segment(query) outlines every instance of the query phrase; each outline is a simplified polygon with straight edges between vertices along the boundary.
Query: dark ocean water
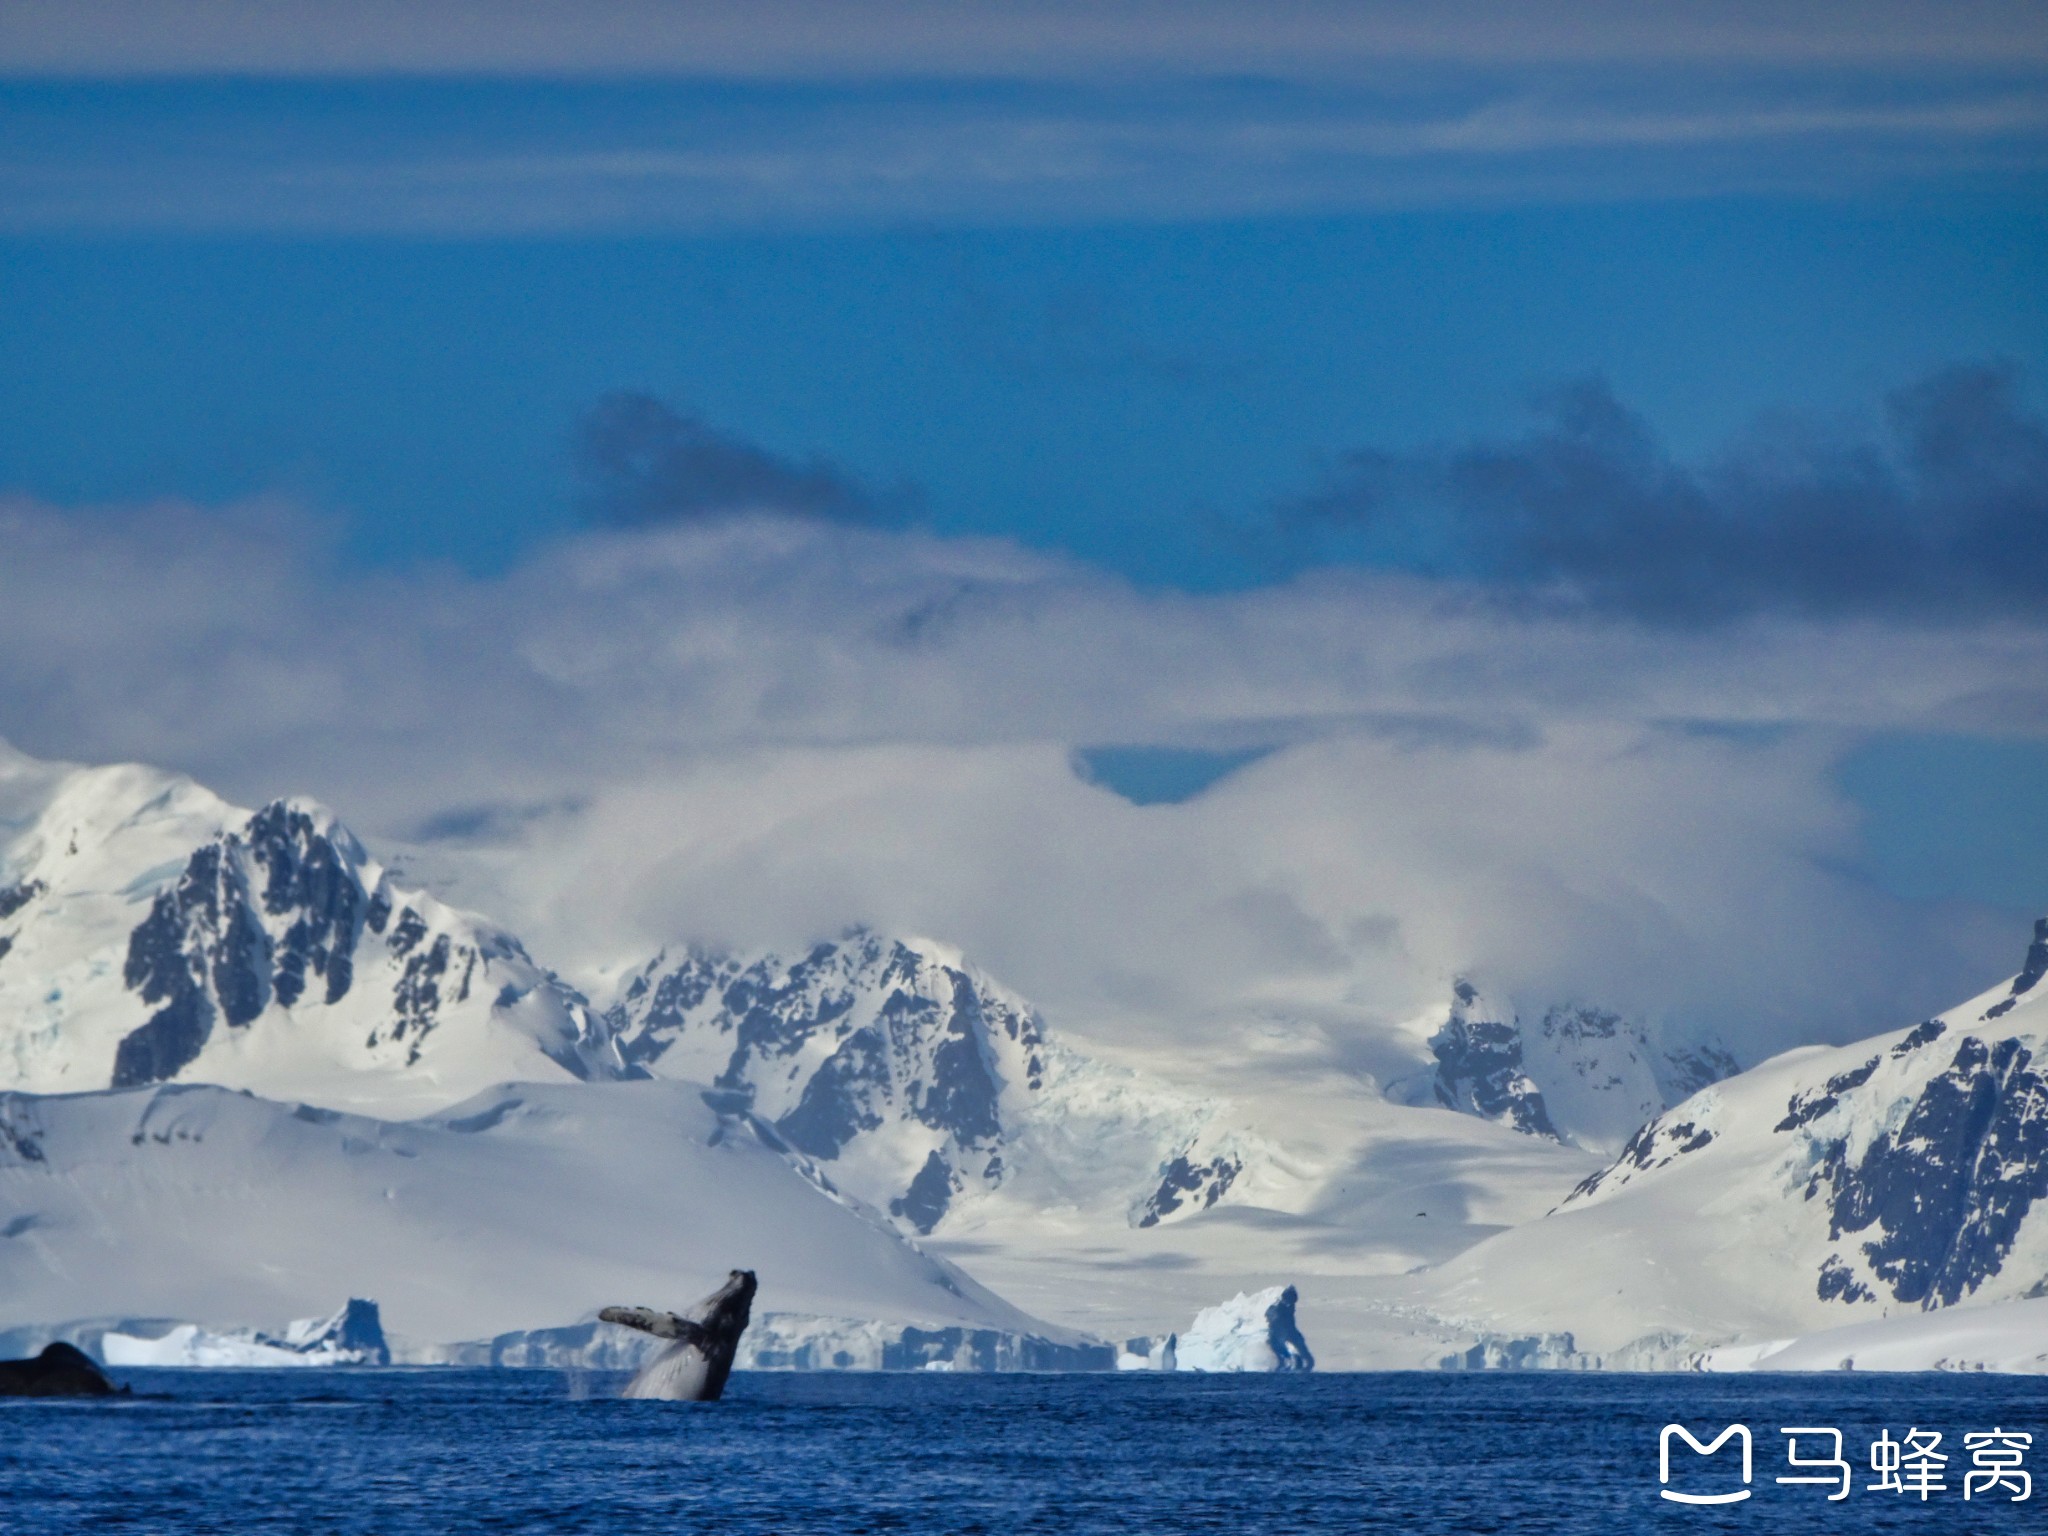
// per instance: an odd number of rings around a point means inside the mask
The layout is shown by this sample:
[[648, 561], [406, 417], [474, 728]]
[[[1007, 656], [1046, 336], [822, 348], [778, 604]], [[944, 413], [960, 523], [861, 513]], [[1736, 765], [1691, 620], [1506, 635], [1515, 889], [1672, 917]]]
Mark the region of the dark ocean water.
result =
[[[100, 1402], [0, 1402], [0, 1531], [14, 1532], [341, 1533], [416, 1536], [469, 1532], [914, 1532], [1064, 1533], [1237, 1532], [2024, 1531], [2048, 1526], [2048, 1487], [2026, 1504], [1962, 1500], [1963, 1433], [1994, 1428], [2030, 1431], [2048, 1472], [2048, 1381], [1978, 1376], [1318, 1375], [1301, 1378], [741, 1374], [715, 1406], [617, 1401], [618, 1377], [511, 1371], [137, 1371], [119, 1372], [136, 1396]], [[1708, 1439], [1732, 1422], [1750, 1426], [1756, 1451], [1751, 1500], [1718, 1508], [1679, 1506], [1659, 1499], [1658, 1431], [1676, 1420]], [[1948, 1488], [1926, 1499], [1866, 1490], [1868, 1446], [1882, 1428], [1899, 1440], [1913, 1427], [1942, 1430]], [[1849, 1500], [1829, 1505], [1824, 1487], [1783, 1487], [1786, 1424], [1840, 1427], [1858, 1470]], [[1724, 1492], [1741, 1487], [1734, 1445], [1707, 1459], [1679, 1447], [1672, 1488]]]

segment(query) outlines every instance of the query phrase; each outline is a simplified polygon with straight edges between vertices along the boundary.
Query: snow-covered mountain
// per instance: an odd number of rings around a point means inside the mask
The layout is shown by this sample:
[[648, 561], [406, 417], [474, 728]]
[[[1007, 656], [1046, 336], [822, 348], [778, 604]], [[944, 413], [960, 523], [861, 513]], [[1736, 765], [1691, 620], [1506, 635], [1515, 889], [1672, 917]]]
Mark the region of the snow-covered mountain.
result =
[[693, 950], [658, 957], [629, 978], [607, 1016], [626, 1062], [664, 1076], [709, 1082], [766, 1119], [795, 1147], [830, 1167], [834, 1179], [921, 1234], [940, 1228], [955, 1209], [1027, 1175], [1069, 1199], [1109, 1202], [1119, 1220], [1147, 1228], [1211, 1208], [1232, 1195], [1260, 1139], [1230, 1125], [1218, 1104], [1094, 1061], [1052, 1039], [1036, 1010], [942, 944], [856, 929], [791, 961], [769, 953], [742, 958]]
[[1802, 1048], [1739, 1074], [1727, 1053], [1591, 1005], [1529, 1005], [1463, 980], [1436, 1012], [1378, 1023], [1262, 1016], [1161, 1049], [1053, 1029], [1030, 1004], [939, 942], [855, 930], [793, 958], [675, 950], [631, 973], [599, 1013], [504, 930], [407, 887], [320, 807], [292, 799], [240, 810], [180, 777], [138, 767], [74, 768], [0, 754], [0, 1290], [12, 1328], [98, 1316], [270, 1330], [352, 1293], [379, 1299], [396, 1332], [491, 1359], [566, 1359], [607, 1346], [574, 1321], [605, 1301], [659, 1302], [765, 1256], [778, 1320], [759, 1339], [762, 1362], [1037, 1360], [1095, 1338], [1148, 1334], [1218, 1297], [1294, 1284], [1319, 1353], [1338, 1366], [1462, 1363], [1670, 1364], [1824, 1334], [1918, 1308], [2008, 1302], [2048, 1291], [2048, 1123], [2048, 924], [2016, 977], [1964, 1008], [1854, 1048]]
[[1736, 1059], [1717, 1044], [1669, 1044], [1643, 1023], [1597, 1007], [1580, 1004], [1551, 1005], [1529, 1024], [1510, 1005], [1462, 978], [1455, 983], [1447, 1018], [1427, 1041], [1436, 1066], [1426, 1085], [1438, 1104], [1507, 1125], [1520, 1132], [1612, 1153], [1652, 1117], [1740, 1069]]
[[617, 1077], [626, 1071], [604, 1025], [575, 990], [535, 963], [512, 934], [395, 883], [331, 814], [308, 801], [278, 800], [252, 813], [229, 805], [185, 778], [134, 765], [84, 769], [38, 763], [0, 748], [0, 1088], [61, 1092], [178, 1080], [213, 1082], [317, 1102], [380, 1107], [443, 1105], [501, 1080]]
[[1703, 1091], [1643, 1126], [1613, 1164], [1582, 1181], [1551, 1215], [1495, 1237], [1446, 1263], [1429, 1284], [1433, 1307], [1491, 1331], [1553, 1337], [1569, 1330], [1577, 1352], [1610, 1356], [1782, 1340], [1899, 1313], [2009, 1301], [2048, 1294], [2048, 919], [2041, 921], [2018, 975], [1946, 1014], [1847, 1047], [1795, 1049]]
[[754, 1118], [712, 1108], [691, 1084], [643, 1082], [523, 1084], [494, 1089], [434, 1116], [398, 1122], [274, 1101], [206, 1085], [178, 1084], [70, 1095], [0, 1094], [0, 1326], [20, 1331], [88, 1319], [160, 1318], [221, 1329], [272, 1327], [332, 1308], [335, 1293], [376, 1298], [393, 1341], [451, 1343], [576, 1322], [608, 1303], [671, 1306], [700, 1294], [736, 1264], [759, 1269], [763, 1309], [873, 1325], [957, 1328], [1075, 1343], [1079, 1336], [1024, 1315], [946, 1261], [917, 1249], [876, 1213], [831, 1188]]

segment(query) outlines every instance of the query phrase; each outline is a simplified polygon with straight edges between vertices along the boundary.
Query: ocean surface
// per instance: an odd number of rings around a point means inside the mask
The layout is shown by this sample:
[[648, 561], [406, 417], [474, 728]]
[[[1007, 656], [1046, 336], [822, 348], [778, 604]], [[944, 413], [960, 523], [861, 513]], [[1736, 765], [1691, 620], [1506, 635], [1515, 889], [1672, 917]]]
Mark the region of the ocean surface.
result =
[[[201, 1532], [450, 1536], [450, 1532], [1117, 1533], [1801, 1531], [2024, 1531], [2048, 1525], [2048, 1487], [2027, 1503], [2010, 1503], [2013, 1485], [1964, 1501], [1965, 1434], [1997, 1428], [2034, 1434], [2025, 1469], [2048, 1473], [2048, 1380], [1989, 1376], [1329, 1375], [1297, 1377], [739, 1374], [718, 1405], [621, 1402], [618, 1376], [531, 1371], [132, 1371], [117, 1372], [134, 1396], [105, 1402], [0, 1401], [0, 1529], [10, 1533]], [[1733, 1423], [1750, 1427], [1755, 1462], [1746, 1502], [1688, 1507], [1659, 1498], [1659, 1432], [1673, 1421], [1707, 1442]], [[1928, 1495], [1870, 1490], [1869, 1447], [1883, 1430], [1897, 1443], [1914, 1429], [1940, 1431], [1944, 1489]], [[1787, 1486], [1786, 1425], [1840, 1428], [1855, 1473], [1849, 1498], [1829, 1504], [1827, 1486]], [[1670, 1489], [1709, 1494], [1742, 1491], [1738, 1439], [1707, 1458], [1676, 1442]], [[1803, 1459], [1825, 1456], [1826, 1436], [1799, 1442]]]

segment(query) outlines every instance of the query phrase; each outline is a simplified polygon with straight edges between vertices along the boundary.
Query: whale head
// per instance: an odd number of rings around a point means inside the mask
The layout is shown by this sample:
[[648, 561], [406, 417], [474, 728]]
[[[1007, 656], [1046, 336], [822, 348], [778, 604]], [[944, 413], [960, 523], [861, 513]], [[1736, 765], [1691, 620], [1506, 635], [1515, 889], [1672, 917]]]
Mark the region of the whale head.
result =
[[750, 1321], [751, 1305], [757, 1290], [757, 1278], [752, 1270], [730, 1270], [727, 1282], [697, 1305], [698, 1320], [708, 1329], [736, 1341]]

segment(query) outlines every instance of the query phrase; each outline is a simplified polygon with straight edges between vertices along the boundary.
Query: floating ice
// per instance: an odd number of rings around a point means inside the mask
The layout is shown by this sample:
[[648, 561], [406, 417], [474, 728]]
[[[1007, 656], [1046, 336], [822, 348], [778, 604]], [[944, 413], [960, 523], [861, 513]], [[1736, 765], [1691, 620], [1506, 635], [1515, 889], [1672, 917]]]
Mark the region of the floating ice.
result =
[[389, 1364], [390, 1356], [375, 1302], [353, 1297], [330, 1317], [297, 1320], [289, 1324], [281, 1338], [248, 1329], [219, 1333], [194, 1324], [182, 1324], [161, 1337], [147, 1338], [111, 1331], [101, 1338], [101, 1354], [108, 1365], [136, 1367], [285, 1367]]
[[1220, 1372], [1269, 1372], [1313, 1369], [1314, 1359], [1296, 1323], [1295, 1309], [1298, 1298], [1296, 1288], [1291, 1285], [1238, 1294], [1230, 1300], [1199, 1312], [1191, 1326], [1179, 1336], [1173, 1352], [1177, 1369], [1184, 1371]]

